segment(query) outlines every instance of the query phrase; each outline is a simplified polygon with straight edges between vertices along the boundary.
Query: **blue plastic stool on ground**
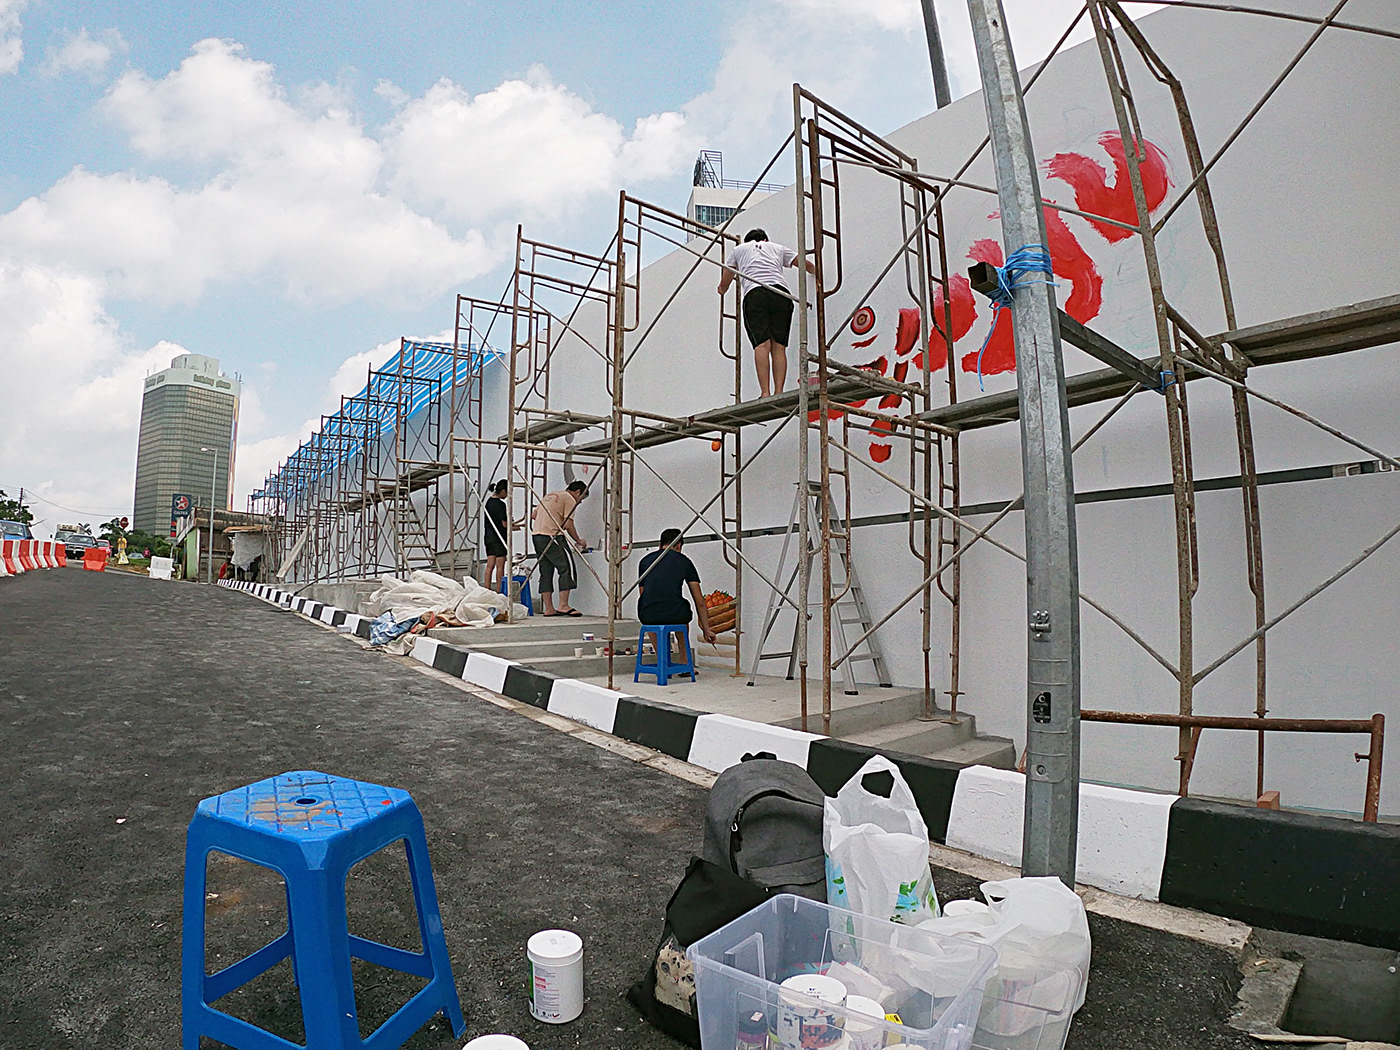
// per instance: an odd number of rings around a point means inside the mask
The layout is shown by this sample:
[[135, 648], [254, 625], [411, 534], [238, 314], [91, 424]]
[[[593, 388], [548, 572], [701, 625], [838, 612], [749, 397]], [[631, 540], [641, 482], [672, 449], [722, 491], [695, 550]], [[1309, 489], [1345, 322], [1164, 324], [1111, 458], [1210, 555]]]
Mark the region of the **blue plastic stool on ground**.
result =
[[526, 575], [516, 575], [508, 578], [504, 577], [500, 580], [499, 593], [509, 597], [507, 586], [510, 579], [520, 584], [519, 603], [526, 606], [528, 616], [533, 616], [533, 607], [529, 582], [530, 577]]
[[[465, 1024], [445, 944], [421, 815], [408, 792], [317, 772], [289, 772], [201, 801], [188, 828], [184, 890], [182, 973], [183, 1050], [198, 1050], [201, 1035], [241, 1050], [301, 1047], [209, 1005], [290, 956], [301, 997], [307, 1050], [399, 1047], [436, 1013], [444, 1013], [459, 1039]], [[288, 903], [288, 929], [263, 948], [211, 975], [205, 972], [205, 906], [207, 854], [217, 850], [277, 871], [285, 881]], [[422, 952], [410, 952], [352, 935], [348, 930], [345, 891], [347, 873], [355, 863], [399, 841], [404, 842], [417, 909]], [[423, 977], [429, 982], [364, 1041], [360, 1038], [350, 958]]]
[[[692, 682], [696, 680], [694, 656], [688, 637], [688, 624], [670, 625], [644, 625], [640, 627], [633, 683], [638, 682], [641, 673], [656, 675], [657, 685], [666, 686], [670, 676], [689, 673]], [[655, 638], [656, 664], [643, 663], [643, 641], [649, 633]], [[685, 654], [685, 662], [672, 662], [670, 641], [672, 635], [679, 635]]]

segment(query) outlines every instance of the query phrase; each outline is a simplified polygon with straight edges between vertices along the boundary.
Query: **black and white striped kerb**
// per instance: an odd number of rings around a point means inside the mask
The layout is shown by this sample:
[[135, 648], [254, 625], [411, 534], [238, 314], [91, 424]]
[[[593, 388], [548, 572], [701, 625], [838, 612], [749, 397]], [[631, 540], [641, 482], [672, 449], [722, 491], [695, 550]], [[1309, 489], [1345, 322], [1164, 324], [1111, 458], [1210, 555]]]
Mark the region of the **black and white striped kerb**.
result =
[[[1400, 826], [1253, 808], [1086, 783], [1081, 786], [1078, 861], [1079, 881], [1117, 893], [1189, 907], [1277, 929], [1400, 950]], [[739, 762], [746, 753], [767, 752], [804, 767], [827, 794], [834, 794], [878, 749], [813, 734], [640, 698], [421, 636], [412, 651], [413, 658], [451, 676], [715, 772]], [[1024, 795], [1023, 774], [892, 753], [920, 808], [932, 840], [1019, 867]], [[280, 607], [289, 608], [367, 639], [371, 620], [263, 585], [222, 581]]]
[[238, 581], [220, 581], [222, 586], [247, 592], [262, 600], [279, 607], [301, 613], [347, 633], [366, 639], [370, 637], [370, 619], [308, 598], [298, 596], [269, 585]]

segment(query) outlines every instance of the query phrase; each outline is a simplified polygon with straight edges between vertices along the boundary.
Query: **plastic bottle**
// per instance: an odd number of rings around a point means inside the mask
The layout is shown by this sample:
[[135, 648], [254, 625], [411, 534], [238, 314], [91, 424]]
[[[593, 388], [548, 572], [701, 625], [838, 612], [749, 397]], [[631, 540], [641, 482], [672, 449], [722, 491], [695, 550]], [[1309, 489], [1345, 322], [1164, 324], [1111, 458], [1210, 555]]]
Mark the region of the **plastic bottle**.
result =
[[764, 1011], [754, 1011], [740, 1016], [737, 1027], [736, 1050], [764, 1050], [768, 1040], [768, 1023]]

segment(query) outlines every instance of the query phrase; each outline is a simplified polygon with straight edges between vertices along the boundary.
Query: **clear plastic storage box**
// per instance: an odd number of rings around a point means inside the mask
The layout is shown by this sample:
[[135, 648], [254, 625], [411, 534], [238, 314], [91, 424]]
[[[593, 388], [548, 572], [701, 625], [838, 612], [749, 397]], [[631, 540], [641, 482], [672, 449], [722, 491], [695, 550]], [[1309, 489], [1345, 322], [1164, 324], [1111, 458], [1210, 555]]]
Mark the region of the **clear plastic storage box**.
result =
[[1083, 977], [1075, 968], [1003, 959], [986, 984], [972, 1050], [1063, 1050]]
[[[927, 1050], [969, 1050], [972, 1046], [986, 983], [997, 960], [996, 951], [985, 945], [868, 917], [792, 895], [779, 895], [690, 946], [687, 953], [694, 966], [697, 1005], [703, 1050], [733, 1050], [740, 1045], [740, 1021], [752, 1026], [761, 1012], [768, 1025], [770, 1050], [864, 1050], [865, 1046]], [[830, 994], [831, 982], [803, 980], [813, 975], [836, 979], [847, 996], [876, 1001], [899, 1022], [848, 1010]]]

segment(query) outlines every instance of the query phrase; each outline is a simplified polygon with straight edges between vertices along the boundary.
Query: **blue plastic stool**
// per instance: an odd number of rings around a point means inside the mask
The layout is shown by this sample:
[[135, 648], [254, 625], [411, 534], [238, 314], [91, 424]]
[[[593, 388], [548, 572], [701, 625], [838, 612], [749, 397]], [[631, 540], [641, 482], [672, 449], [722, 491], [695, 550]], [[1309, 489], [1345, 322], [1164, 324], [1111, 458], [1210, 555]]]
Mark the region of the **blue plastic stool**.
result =
[[[300, 994], [308, 1050], [399, 1047], [430, 1018], [442, 1011], [459, 1039], [466, 1028], [445, 944], [421, 815], [408, 792], [312, 771], [287, 772], [201, 801], [188, 828], [184, 890], [182, 970], [183, 1050], [198, 1050], [201, 1035], [241, 1050], [303, 1048], [209, 1005], [291, 956]], [[205, 903], [207, 854], [214, 849], [275, 870], [285, 880], [288, 902], [288, 929], [259, 950], [213, 974], [205, 973]], [[407, 951], [349, 934], [344, 885], [349, 869], [357, 862], [398, 841], [404, 842], [418, 914], [422, 952]], [[429, 982], [366, 1040], [360, 1038], [351, 967], [351, 957], [424, 978]]]
[[[509, 578], [520, 584], [520, 603], [526, 607], [528, 616], [534, 616], [528, 575], [516, 575]], [[503, 577], [499, 586], [500, 593], [509, 597], [508, 586], [508, 578]]]
[[[659, 686], [666, 686], [670, 676], [688, 673], [693, 683], [696, 679], [693, 651], [688, 639], [688, 624], [670, 625], [644, 625], [640, 627], [633, 683], [638, 682], [641, 674], [655, 675]], [[684, 663], [673, 663], [670, 658], [670, 637], [674, 634], [681, 637], [686, 657]], [[656, 638], [656, 664], [643, 663], [643, 641], [649, 633]]]

